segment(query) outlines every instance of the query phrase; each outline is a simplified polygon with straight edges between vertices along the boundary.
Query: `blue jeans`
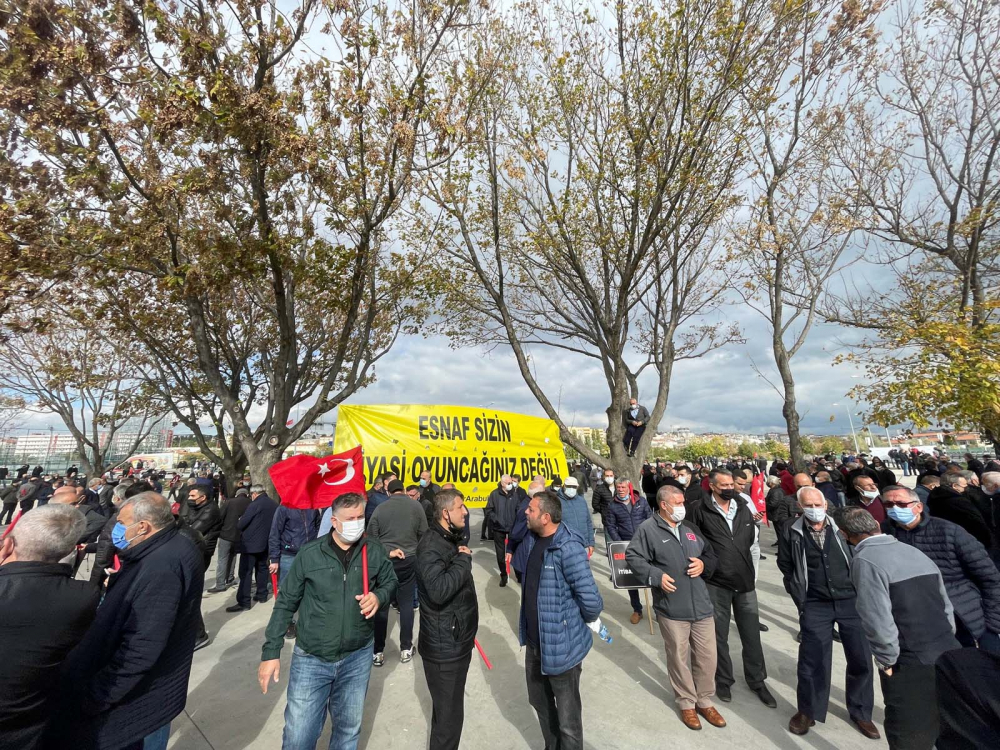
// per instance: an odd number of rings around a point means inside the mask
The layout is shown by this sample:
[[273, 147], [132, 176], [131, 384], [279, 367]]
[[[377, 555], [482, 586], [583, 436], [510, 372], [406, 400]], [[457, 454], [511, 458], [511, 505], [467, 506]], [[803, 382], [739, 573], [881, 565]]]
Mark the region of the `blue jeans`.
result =
[[282, 552], [279, 561], [278, 583], [280, 588], [295, 559], [296, 555], [284, 552]]
[[166, 750], [170, 733], [170, 722], [159, 729], [152, 732], [145, 737], [142, 742], [142, 750]]
[[290, 669], [282, 744], [282, 750], [314, 750], [323, 729], [327, 710], [331, 716], [332, 728], [329, 750], [356, 750], [358, 745], [365, 701], [372, 665], [372, 645], [368, 644], [335, 663], [330, 663], [309, 654], [295, 645]]

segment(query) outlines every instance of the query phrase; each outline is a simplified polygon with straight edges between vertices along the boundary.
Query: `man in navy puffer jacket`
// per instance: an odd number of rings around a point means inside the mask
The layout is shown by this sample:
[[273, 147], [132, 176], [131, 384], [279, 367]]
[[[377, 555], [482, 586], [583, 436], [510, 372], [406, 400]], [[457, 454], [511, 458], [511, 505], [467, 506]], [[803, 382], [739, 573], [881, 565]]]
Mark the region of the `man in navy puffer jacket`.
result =
[[[616, 493], [607, 514], [607, 533], [612, 541], [630, 541], [642, 523], [652, 517], [649, 503], [640, 497], [627, 479], [619, 478], [616, 482]], [[630, 621], [634, 625], [641, 622], [643, 613], [641, 601], [637, 589], [629, 589], [628, 593], [633, 610]]]
[[526, 513], [529, 533], [525, 542], [528, 548], [528, 558], [524, 578], [519, 632], [521, 645], [526, 646], [525, 667], [529, 702], [536, 711], [546, 747], [564, 750], [583, 750], [582, 706], [579, 687], [583, 660], [591, 648], [593, 639], [588, 623], [596, 622], [603, 608], [603, 602], [588, 564], [584, 541], [577, 533], [562, 523], [562, 508], [556, 493], [548, 489], [537, 493], [530, 501]]
[[884, 488], [882, 497], [889, 519], [883, 525], [884, 533], [920, 550], [936, 564], [941, 573], [946, 591], [954, 609], [956, 637], [963, 646], [978, 646], [994, 653], [1000, 652], [1000, 573], [983, 545], [962, 527], [947, 520], [930, 516], [913, 490], [897, 485]]

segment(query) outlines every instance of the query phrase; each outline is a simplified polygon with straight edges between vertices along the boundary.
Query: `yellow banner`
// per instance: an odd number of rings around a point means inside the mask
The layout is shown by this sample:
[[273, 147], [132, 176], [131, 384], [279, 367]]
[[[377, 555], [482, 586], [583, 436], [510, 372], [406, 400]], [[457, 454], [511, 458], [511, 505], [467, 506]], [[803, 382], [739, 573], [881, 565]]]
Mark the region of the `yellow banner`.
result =
[[375, 476], [393, 471], [405, 485], [417, 484], [422, 471], [429, 470], [435, 484], [452, 483], [464, 494], [468, 507], [483, 507], [504, 474], [520, 475], [525, 489], [533, 476], [540, 474], [551, 480], [554, 476], [567, 477], [567, 465], [557, 426], [553, 421], [514, 413], [457, 406], [427, 405], [340, 405], [333, 452], [340, 452], [361, 444], [364, 455], [366, 486], [371, 486]]

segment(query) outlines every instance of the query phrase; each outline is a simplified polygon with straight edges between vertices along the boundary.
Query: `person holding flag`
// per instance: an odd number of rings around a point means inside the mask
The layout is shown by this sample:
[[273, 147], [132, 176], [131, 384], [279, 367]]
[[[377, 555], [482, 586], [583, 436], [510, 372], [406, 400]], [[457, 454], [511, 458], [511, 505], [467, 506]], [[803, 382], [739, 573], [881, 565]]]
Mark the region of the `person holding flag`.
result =
[[[371, 670], [375, 615], [391, 601], [398, 586], [393, 566], [383, 545], [365, 535], [365, 498], [352, 490], [340, 495], [344, 487], [354, 487], [361, 473], [352, 471], [360, 462], [360, 448], [325, 460], [299, 455], [273, 466], [270, 474], [283, 501], [297, 508], [304, 502], [315, 508], [333, 495], [330, 533], [305, 544], [299, 550], [281, 586], [265, 634], [258, 680], [265, 695], [270, 683], [280, 680], [280, 653], [288, 627], [298, 612], [297, 638], [291, 662], [282, 743], [283, 750], [314, 750], [321, 734], [328, 709], [333, 722], [330, 750], [357, 750], [366, 694]], [[299, 458], [292, 467], [282, 465]]]

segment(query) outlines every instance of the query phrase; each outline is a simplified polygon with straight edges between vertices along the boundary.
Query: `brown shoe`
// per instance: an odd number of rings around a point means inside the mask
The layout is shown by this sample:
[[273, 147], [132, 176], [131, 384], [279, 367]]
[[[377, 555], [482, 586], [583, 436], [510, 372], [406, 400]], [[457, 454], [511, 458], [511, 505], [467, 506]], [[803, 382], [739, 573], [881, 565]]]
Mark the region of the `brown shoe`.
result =
[[680, 712], [682, 721], [689, 729], [696, 730], [700, 730], [702, 727], [696, 711], [693, 709], [682, 709]]
[[881, 736], [876, 726], [872, 721], [860, 720], [854, 720], [855, 725], [864, 736], [870, 739], [877, 740], [881, 738]]
[[725, 727], [727, 723], [715, 707], [705, 707], [707, 708], [697, 707], [697, 713], [699, 714], [709, 722], [712, 726], [720, 728]]
[[637, 612], [633, 612], [630, 618], [631, 624], [636, 625], [640, 623], [642, 619], [642, 615]]
[[809, 730], [809, 728], [815, 725], [815, 721], [801, 712], [797, 712], [790, 721], [788, 727], [789, 731], [797, 735], [805, 735]]

